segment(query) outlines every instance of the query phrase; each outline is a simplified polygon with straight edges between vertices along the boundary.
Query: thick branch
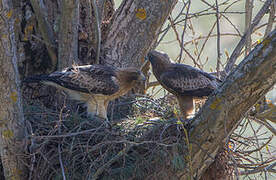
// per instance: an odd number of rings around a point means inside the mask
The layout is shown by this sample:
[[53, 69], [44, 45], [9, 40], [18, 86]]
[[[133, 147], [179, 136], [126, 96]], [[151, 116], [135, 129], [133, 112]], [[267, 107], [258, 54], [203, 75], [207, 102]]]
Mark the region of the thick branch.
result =
[[48, 22], [45, 18], [46, 16], [47, 18], [47, 10], [42, 0], [38, 1], [36, 0], [32, 0], [30, 1], [34, 10], [40, 32], [42, 36], [44, 41], [49, 55], [51, 59], [51, 68], [49, 69], [49, 73], [54, 71], [56, 69], [57, 65], [57, 57], [55, 45], [55, 40], [54, 33], [52, 28]]
[[267, 93], [276, 82], [276, 30], [274, 30], [264, 41], [255, 47], [255, 48], [239, 65], [227, 78], [221, 86], [215, 93], [206, 103], [191, 125], [195, 128], [191, 131], [191, 135], [190, 139], [193, 144], [192, 151], [193, 163], [192, 165], [194, 170], [200, 174], [205, 170], [212, 161], [210, 156], [214, 156], [220, 145], [228, 137], [238, 124], [243, 117], [245, 112], [246, 112], [262, 97]]
[[99, 12], [96, 2], [96, 0], [92, 0], [93, 12], [94, 10], [95, 17], [96, 35], [97, 39], [96, 37], [97, 42], [96, 53], [96, 64], [99, 64], [100, 49], [101, 43], [101, 30], [100, 26], [101, 20], [99, 16]]
[[60, 24], [59, 29], [59, 34], [58, 41], [59, 45], [58, 52], [58, 70], [62, 70], [65, 67], [67, 67], [72, 65], [74, 61], [77, 62], [78, 60], [78, 35], [79, 13], [79, 2], [78, 0], [74, 1], [70, 0], [62, 0], [61, 7], [62, 7], [61, 12]]
[[157, 34], [173, 8], [177, 1], [178, 0], [169, 0], [165, 1], [155, 0], [150, 1], [146, 0], [134, 1], [124, 0], [119, 8], [115, 14], [109, 33], [103, 46], [104, 59], [104, 63], [112, 65], [119, 67], [123, 67], [132, 66], [139, 67], [142, 63], [141, 59], [143, 58], [157, 38]]

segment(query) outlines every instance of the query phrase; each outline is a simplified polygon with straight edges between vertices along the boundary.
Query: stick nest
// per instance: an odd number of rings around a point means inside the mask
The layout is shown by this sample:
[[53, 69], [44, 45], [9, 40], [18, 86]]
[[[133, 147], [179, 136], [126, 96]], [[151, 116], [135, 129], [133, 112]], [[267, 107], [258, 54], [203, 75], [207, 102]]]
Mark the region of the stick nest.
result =
[[[31, 179], [60, 179], [64, 176], [68, 179], [129, 179], [136, 178], [141, 179], [145, 178], [170, 176], [176, 170], [185, 170], [185, 159], [179, 155], [185, 152], [183, 133], [174, 116], [174, 107], [167, 104], [169, 100], [165, 99], [154, 100], [147, 97], [141, 97], [117, 103], [113, 111], [112, 128], [108, 130], [105, 123], [102, 119], [94, 118], [88, 118], [77, 113], [72, 113], [65, 107], [57, 111], [45, 107], [35, 103], [30, 104], [25, 106], [25, 112], [29, 135], [28, 156], [30, 175]], [[123, 119], [117, 119], [114, 117], [123, 117], [119, 114], [127, 106], [131, 110], [132, 114]]]

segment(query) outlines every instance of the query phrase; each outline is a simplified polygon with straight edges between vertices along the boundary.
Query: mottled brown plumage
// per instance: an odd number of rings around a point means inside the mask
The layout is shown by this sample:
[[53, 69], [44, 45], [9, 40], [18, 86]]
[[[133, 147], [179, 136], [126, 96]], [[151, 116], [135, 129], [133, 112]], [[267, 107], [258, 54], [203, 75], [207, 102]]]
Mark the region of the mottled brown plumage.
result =
[[194, 104], [193, 97], [201, 97], [210, 95], [218, 86], [220, 80], [214, 76], [195, 68], [188, 65], [173, 63], [171, 63], [170, 59], [167, 54], [155, 51], [152, 51], [148, 54], [149, 60], [151, 63], [153, 72], [155, 76], [159, 82], [164, 88], [177, 97], [182, 114], [184, 118], [187, 118], [189, 115], [194, 114]]
[[108, 66], [102, 65], [89, 65], [85, 66], [77, 66], [70, 68], [68, 68], [60, 72], [55, 72], [48, 75], [42, 75], [30, 77], [24, 80], [26, 82], [41, 82], [45, 84], [50, 85], [63, 90], [67, 92], [72, 99], [78, 100], [86, 103], [87, 109], [89, 115], [96, 115], [102, 118], [107, 119], [107, 107], [110, 101], [121, 96], [125, 94], [137, 84], [145, 81], [145, 77], [140, 71], [135, 68], [116, 68]]

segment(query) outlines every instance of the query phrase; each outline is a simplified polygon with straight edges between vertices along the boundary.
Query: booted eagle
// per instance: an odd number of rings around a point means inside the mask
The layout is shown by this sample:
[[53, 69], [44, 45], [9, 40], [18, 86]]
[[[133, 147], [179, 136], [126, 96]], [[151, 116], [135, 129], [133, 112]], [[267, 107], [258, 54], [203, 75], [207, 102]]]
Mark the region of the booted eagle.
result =
[[194, 102], [193, 97], [201, 97], [210, 95], [218, 86], [220, 82], [219, 79], [212, 75], [195, 68], [188, 65], [173, 63], [171, 61], [167, 54], [155, 51], [151, 51], [148, 55], [149, 61], [151, 62], [152, 68], [153, 73], [161, 85], [168, 91], [173, 94], [177, 97], [181, 113], [184, 119], [187, 119], [190, 115], [194, 114]]
[[75, 66], [71, 68], [68, 68], [60, 72], [54, 72], [48, 75], [41, 75], [30, 77], [25, 79], [24, 82], [30, 83], [35, 82], [41, 82], [44, 84], [56, 87], [57, 88], [63, 90], [68, 93], [69, 97], [75, 100], [85, 102], [87, 109], [88, 115], [94, 115], [98, 116], [107, 120], [107, 108], [110, 101], [115, 99], [125, 94], [130, 90], [136, 85], [145, 82], [145, 77], [139, 69], [128, 67], [130, 68], [117, 68], [109, 66], [103, 65], [87, 65], [85, 66]]

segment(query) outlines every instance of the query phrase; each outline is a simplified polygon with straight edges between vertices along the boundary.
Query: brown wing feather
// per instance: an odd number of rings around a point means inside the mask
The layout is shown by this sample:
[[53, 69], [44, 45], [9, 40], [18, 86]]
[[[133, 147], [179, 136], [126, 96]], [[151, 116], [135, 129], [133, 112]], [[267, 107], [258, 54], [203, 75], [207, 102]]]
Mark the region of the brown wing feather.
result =
[[217, 85], [216, 78], [212, 76], [205, 72], [199, 70], [187, 65], [179, 64], [172, 64], [172, 66], [170, 67], [164, 72], [160, 75], [160, 80], [163, 86], [168, 90], [173, 93], [177, 93], [181, 95], [202, 96], [206, 96], [210, 94], [213, 90], [217, 88], [218, 83]]
[[27, 82], [35, 82], [39, 81], [44, 82], [49, 84], [53, 84], [53, 83], [68, 89], [86, 93], [100, 94], [107, 95], [111, 95], [115, 93], [119, 90], [119, 84], [118, 80], [116, 76], [116, 69], [108, 66], [100, 65], [90, 65], [86, 66], [78, 66], [71, 68], [66, 69], [61, 72], [55, 72], [49, 75], [42, 75], [30, 77], [25, 80]]

